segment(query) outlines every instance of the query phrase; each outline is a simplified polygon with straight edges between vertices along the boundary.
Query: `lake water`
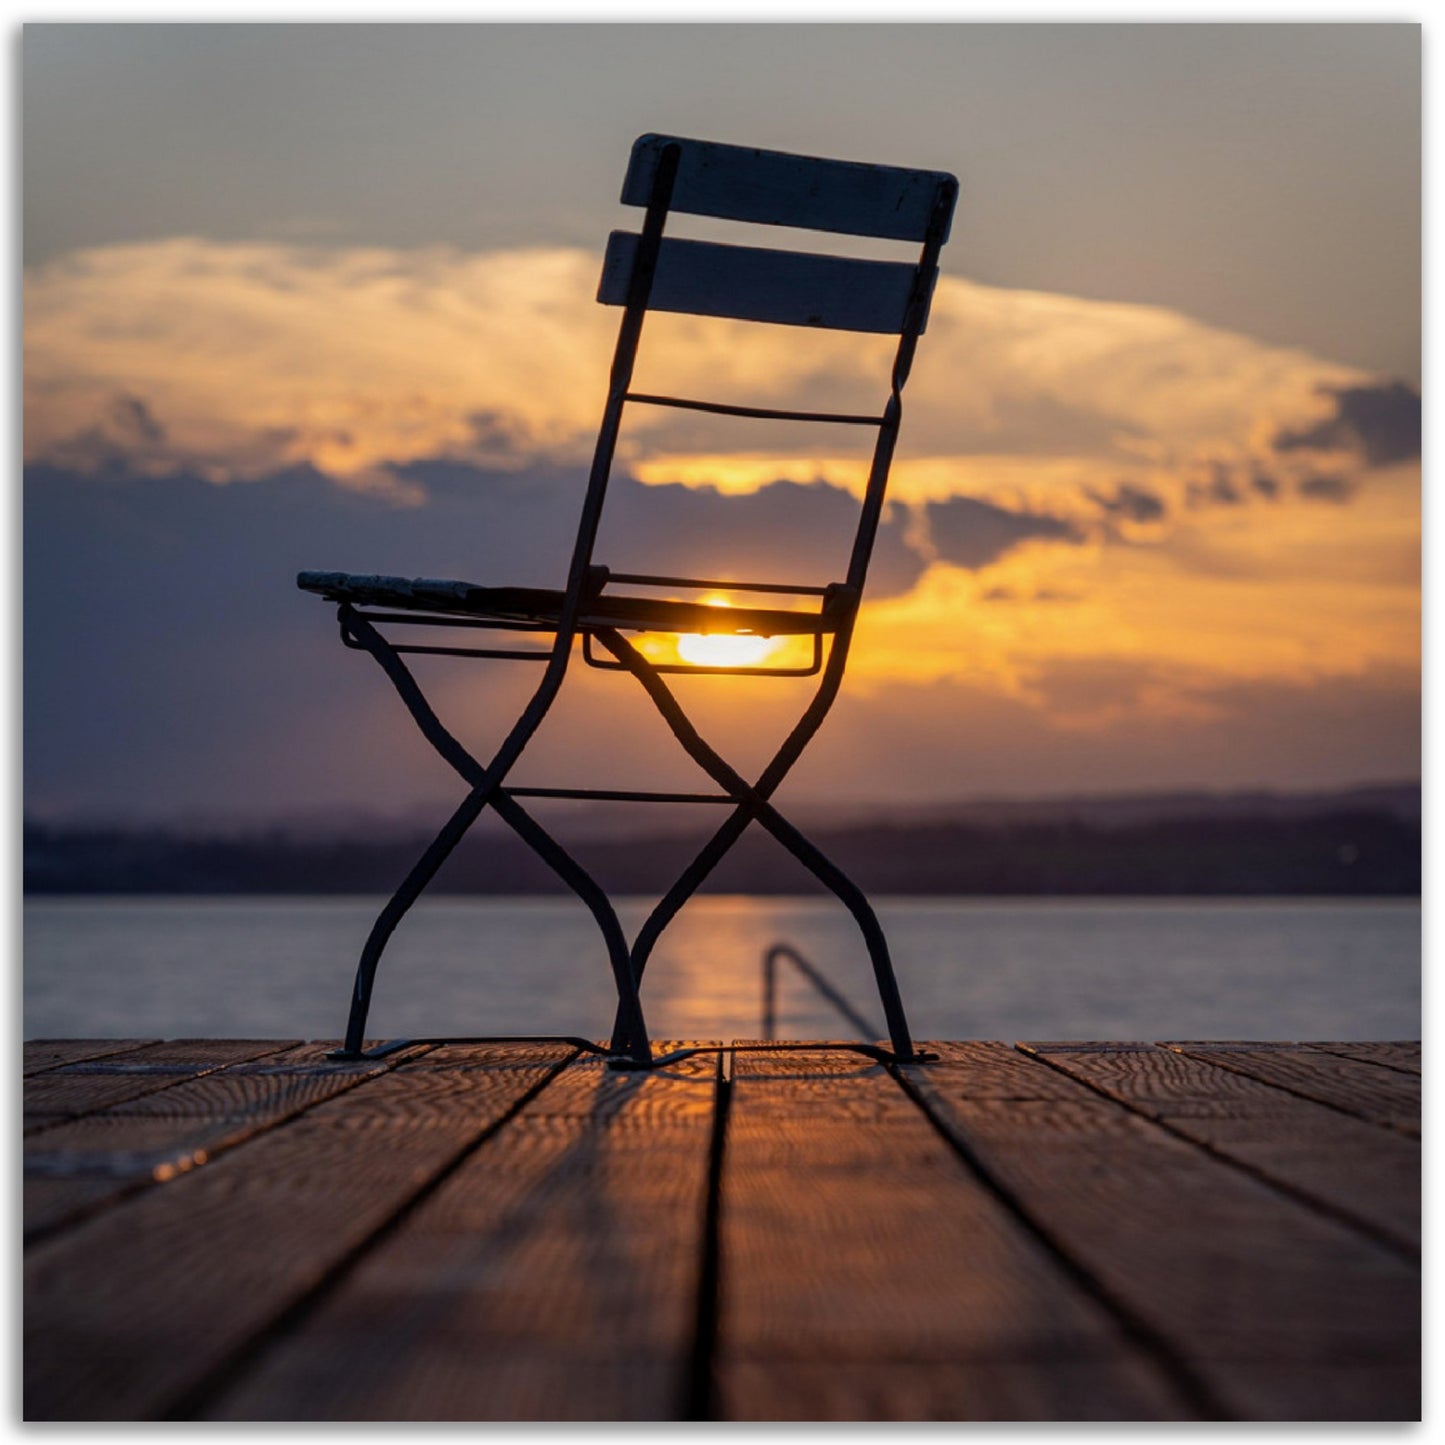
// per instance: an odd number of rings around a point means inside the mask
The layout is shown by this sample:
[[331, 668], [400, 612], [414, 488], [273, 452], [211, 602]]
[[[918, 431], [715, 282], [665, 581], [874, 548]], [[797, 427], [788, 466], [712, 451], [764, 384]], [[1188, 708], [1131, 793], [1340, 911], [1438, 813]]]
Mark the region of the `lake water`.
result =
[[[919, 1038], [1076, 1039], [1402, 1039], [1420, 1036], [1420, 910], [1417, 901], [913, 899], [878, 900], [914, 1033]], [[368, 898], [34, 898], [25, 903], [25, 1037], [337, 1037], [342, 1031], [356, 957], [381, 900]], [[424, 900], [399, 929], [380, 971], [369, 1031], [377, 1037], [536, 1032], [606, 1035], [614, 1005], [606, 957], [589, 915], [570, 899], [444, 897]], [[645, 977], [644, 1000], [653, 1037], [757, 1037], [760, 1026], [760, 960], [771, 942], [789, 941], [820, 967], [866, 1017], [881, 1019], [865, 951], [849, 917], [830, 899], [707, 896], [694, 900], [665, 935]], [[779, 1037], [846, 1037], [854, 1033], [796, 973], [780, 972]], [[630, 934], [645, 916], [646, 902], [624, 900], [618, 911]]]

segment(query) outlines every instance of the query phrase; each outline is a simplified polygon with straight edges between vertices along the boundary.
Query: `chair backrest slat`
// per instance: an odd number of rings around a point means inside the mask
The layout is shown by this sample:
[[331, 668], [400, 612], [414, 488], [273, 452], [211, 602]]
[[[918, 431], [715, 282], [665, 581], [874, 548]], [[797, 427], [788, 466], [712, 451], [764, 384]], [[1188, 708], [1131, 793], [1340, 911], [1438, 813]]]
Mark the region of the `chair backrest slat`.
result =
[[[649, 309], [801, 326], [896, 334], [903, 330], [918, 268], [915, 264], [857, 259], [669, 238], [662, 241], [648, 303]], [[625, 305], [639, 237], [630, 232], [613, 232], [609, 239], [597, 299], [605, 304]]]
[[670, 205], [671, 210], [726, 219], [909, 241], [924, 240], [941, 188], [956, 189], [956, 179], [947, 173], [821, 159], [731, 145], [649, 134], [635, 142], [621, 197], [623, 204], [646, 206], [662, 148], [675, 142], [681, 149]]

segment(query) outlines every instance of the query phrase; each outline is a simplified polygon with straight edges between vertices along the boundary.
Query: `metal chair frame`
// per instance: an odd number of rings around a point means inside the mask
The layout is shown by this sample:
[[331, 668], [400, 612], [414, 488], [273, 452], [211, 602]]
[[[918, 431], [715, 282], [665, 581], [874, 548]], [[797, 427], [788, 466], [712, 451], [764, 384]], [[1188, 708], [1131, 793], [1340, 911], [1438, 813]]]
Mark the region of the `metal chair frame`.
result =
[[[911, 173], [934, 187], [905, 309], [886, 403], [880, 416], [775, 410], [632, 392], [630, 386], [684, 149], [692, 146], [737, 157], [741, 151], [668, 137], [643, 136], [634, 148], [630, 186], [641, 157], [651, 167], [641, 236], [620, 238], [634, 244], [610, 380], [564, 592], [551, 612], [509, 602], [497, 616], [450, 616], [422, 583], [415, 598], [363, 584], [392, 581], [303, 572], [299, 585], [336, 599], [342, 641], [375, 657], [427, 740], [469, 787], [465, 796], [381, 911], [360, 956], [341, 1057], [360, 1055], [378, 963], [393, 931], [484, 808], [491, 807], [589, 908], [605, 943], [619, 1001], [609, 1047], [614, 1064], [628, 1067], [655, 1067], [638, 990], [648, 961], [665, 928], [748, 827], [756, 821], [841, 900], [859, 926], [870, 958], [896, 1061], [918, 1061], [883, 931], [862, 889], [778, 811], [771, 798], [817, 731], [839, 693], [878, 527], [901, 418], [901, 394], [911, 368], [956, 199], [957, 181], [942, 173]], [[592, 557], [626, 405], [655, 405], [747, 417], [876, 427], [877, 435], [845, 580], [825, 587], [610, 572]], [[558, 695], [579, 636], [585, 663], [635, 676], [682, 747], [722, 791], [707, 793], [504, 786], [506, 779]], [[523, 797], [718, 804], [731, 811], [655, 906], [630, 946], [605, 890], [522, 805]], [[814, 695], [768, 765], [751, 782], [731, 767], [691, 724], [662, 675], [677, 674], [820, 677]], [[543, 664], [543, 676], [517, 721], [484, 766], [444, 727], [401, 656], [407, 653], [531, 661]], [[622, 632], [725, 630], [729, 615], [813, 640], [809, 665], [780, 668], [655, 663], [643, 655]], [[714, 589], [819, 599], [818, 611], [751, 613], [699, 608], [607, 596], [613, 583], [677, 589]], [[550, 648], [405, 645], [382, 636], [379, 625], [409, 625], [551, 634]], [[761, 151], [765, 163], [834, 166]]]

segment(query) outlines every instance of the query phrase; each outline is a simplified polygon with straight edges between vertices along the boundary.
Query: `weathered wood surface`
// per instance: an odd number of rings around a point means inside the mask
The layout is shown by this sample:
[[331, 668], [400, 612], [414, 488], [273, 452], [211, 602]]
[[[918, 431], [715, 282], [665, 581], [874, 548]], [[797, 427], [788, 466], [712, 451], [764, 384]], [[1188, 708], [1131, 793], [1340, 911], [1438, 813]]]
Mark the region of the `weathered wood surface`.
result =
[[91, 1057], [26, 1074], [23, 1089], [24, 1129], [27, 1134], [149, 1094], [173, 1088], [183, 1082], [227, 1066], [277, 1053], [289, 1046], [288, 1041], [225, 1040], [215, 1041], [184, 1040], [154, 1043], [117, 1054]]
[[[943, 1126], [1030, 1218], [1120, 1306], [1166, 1358], [1185, 1372], [1218, 1416], [1275, 1420], [1299, 1418], [1386, 1418], [1397, 1404], [1394, 1380], [1381, 1381], [1372, 1365], [1378, 1358], [1409, 1360], [1419, 1350], [1418, 1263], [1245, 1170], [1222, 1166], [1218, 1157], [1082, 1086], [1069, 1096], [1027, 1097], [1033, 1074], [1024, 1063], [1011, 1098], [990, 1099], [971, 1086], [970, 1055], [997, 1045], [949, 1045], [940, 1065], [906, 1072]], [[1089, 1061], [1111, 1060], [1116, 1072], [1149, 1071], [1162, 1049], [1125, 1045], [1116, 1053], [1086, 1052]]]
[[25, 1042], [23, 1046], [23, 1072], [26, 1076], [64, 1065], [128, 1053], [159, 1040], [41, 1040]]
[[1417, 1042], [1374, 1043], [1370, 1042], [1322, 1042], [1309, 1045], [1312, 1049], [1377, 1064], [1400, 1071], [1421, 1075], [1421, 1045]]
[[1037, 1051], [1050, 1065], [1224, 1159], [1305, 1200], [1418, 1256], [1420, 1245], [1420, 1149], [1417, 1141], [1272, 1086], [1246, 1074], [1221, 1070], [1199, 1058], [1169, 1049], [1080, 1052], [1063, 1045], [1040, 1045]]
[[[728, 1418], [851, 1418], [1028, 1419], [1050, 1389], [1067, 1419], [1187, 1419], [1188, 1404], [1097, 1298], [1089, 1294], [959, 1157], [885, 1069], [857, 1055], [822, 1053], [738, 1054], [721, 1179], [721, 1249], [725, 1283], [717, 1346], [719, 1413]], [[832, 1401], [818, 1399], [818, 1387], [831, 1379]], [[911, 1367], [890, 1383], [893, 1364]]]
[[489, 1052], [484, 1067], [426, 1070], [405, 1060], [351, 1092], [319, 1104], [290, 1123], [199, 1167], [46, 1239], [26, 1257], [26, 1414], [32, 1419], [132, 1419], [194, 1414], [196, 1392], [204, 1396], [240, 1354], [307, 1299], [357, 1251], [363, 1249], [572, 1053], [571, 1049], [520, 1046]]
[[1257, 1044], [1171, 1043], [1170, 1048], [1300, 1095], [1346, 1113], [1419, 1137], [1421, 1102], [1420, 1078], [1404, 1071], [1379, 1067], [1379, 1061], [1354, 1058], [1309, 1047], [1261, 1046]]
[[477, 1151], [335, 1288], [302, 1327], [276, 1340], [214, 1414], [227, 1419], [669, 1419], [684, 1410], [707, 1199], [717, 1058], [702, 1053], [650, 1074], [614, 1072], [595, 1056], [582, 1056], [521, 1110], [485, 1149]]
[[333, 1065], [319, 1043], [67, 1041], [26, 1046], [38, 1129], [27, 1137], [25, 1414], [28, 1419], [611, 1420], [690, 1418], [837, 1420], [1418, 1419], [1418, 1046], [1405, 1044], [944, 1044], [941, 1063], [892, 1071], [834, 1045], [773, 1054], [711, 1047], [650, 1075], [619, 1073], [562, 1045], [417, 1046], [379, 1061]]
[[382, 1062], [339, 1065], [319, 1059], [316, 1044], [284, 1049], [210, 1073], [187, 1076], [151, 1092], [126, 1099], [103, 1111], [55, 1122], [26, 1136], [24, 1158], [24, 1219], [26, 1238], [34, 1238], [113, 1200], [217, 1158], [221, 1152], [386, 1068]]

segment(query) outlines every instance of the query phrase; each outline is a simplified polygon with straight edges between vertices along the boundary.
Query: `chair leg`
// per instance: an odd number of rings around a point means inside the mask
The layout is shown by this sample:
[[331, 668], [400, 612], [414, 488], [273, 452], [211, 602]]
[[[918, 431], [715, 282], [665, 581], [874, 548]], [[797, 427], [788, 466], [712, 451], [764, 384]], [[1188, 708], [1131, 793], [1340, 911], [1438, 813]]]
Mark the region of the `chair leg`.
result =
[[685, 750], [721, 786], [738, 801], [738, 807], [659, 903], [639, 934], [633, 950], [633, 974], [640, 981], [646, 958], [660, 933], [752, 821], [757, 820], [844, 903], [858, 924], [869, 954], [895, 1055], [904, 1060], [917, 1058], [883, 930], [863, 890], [776, 809], [768, 799], [817, 726], [790, 735], [756, 787], [748, 783], [701, 737], [655, 669], [614, 629], [598, 629], [598, 638], [638, 678]]
[[[632, 944], [633, 975], [639, 984], [658, 938], [755, 817], [754, 813], [742, 808], [730, 815], [647, 917]], [[825, 718], [838, 689], [850, 634], [841, 631], [834, 643], [818, 692], [752, 789], [766, 799], [780, 784]], [[701, 745], [701, 741], [655, 672], [615, 629], [599, 629], [596, 635], [621, 663], [629, 667], [646, 687], [684, 748], [690, 747], [679, 725]]]
[[[745, 808], [739, 808], [729, 816], [650, 912], [634, 939], [631, 951], [631, 973], [639, 988], [644, 971], [657, 941], [676, 915], [746, 829], [754, 815]], [[620, 1009], [614, 1024], [614, 1042], [623, 1022]]]
[[869, 955], [894, 1050], [902, 1060], [918, 1057], [911, 1038], [884, 931], [864, 891], [815, 845], [782, 816], [770, 803], [758, 813], [758, 821], [844, 903], [860, 927]]
[[358, 966], [350, 1006], [344, 1049], [348, 1055], [361, 1052], [376, 972], [382, 953], [399, 923], [485, 806], [485, 795], [478, 790], [468, 795], [436, 836], [379, 914], [365, 943]]
[[493, 798], [493, 807], [589, 908], [603, 935], [619, 1000], [610, 1048], [613, 1054], [625, 1054], [635, 1063], [645, 1066], [651, 1063], [651, 1047], [643, 1015], [636, 976], [624, 932], [605, 891], [585, 869], [513, 799], [502, 793]]
[[885, 934], [864, 891], [847, 874], [768, 803], [759, 808], [743, 803], [713, 836], [651, 912], [635, 940], [632, 952], [632, 970], [640, 988], [642, 974], [655, 944], [672, 920], [753, 821], [759, 822], [842, 901], [858, 925], [868, 952], [893, 1047], [900, 1058], [916, 1057]]
[[644, 1067], [651, 1063], [651, 1048], [625, 936], [603, 888], [514, 800], [499, 790], [504, 775], [540, 722], [552, 697], [540, 689], [489, 767], [485, 769], [443, 726], [400, 656], [369, 622], [342, 608], [342, 625], [382, 666], [425, 737], [473, 789], [422, 856], [377, 919], [363, 949], [350, 1008], [345, 1051], [359, 1053], [379, 959], [398, 923], [478, 816], [489, 803], [590, 909], [604, 937], [619, 998], [618, 1022], [614, 1029], [614, 1048]]

